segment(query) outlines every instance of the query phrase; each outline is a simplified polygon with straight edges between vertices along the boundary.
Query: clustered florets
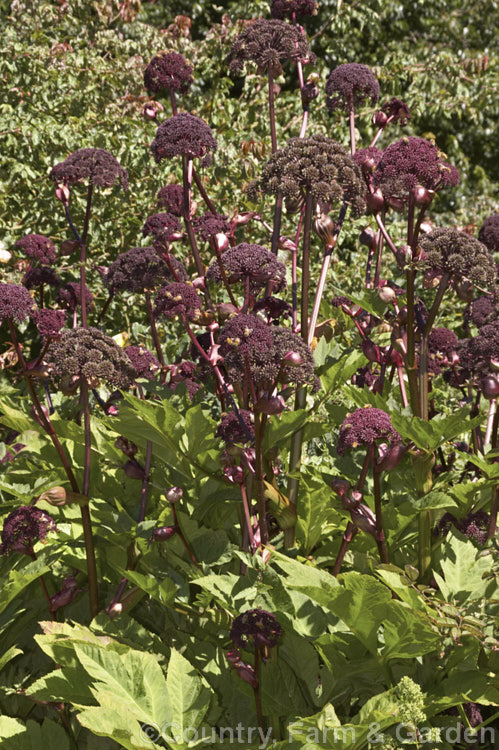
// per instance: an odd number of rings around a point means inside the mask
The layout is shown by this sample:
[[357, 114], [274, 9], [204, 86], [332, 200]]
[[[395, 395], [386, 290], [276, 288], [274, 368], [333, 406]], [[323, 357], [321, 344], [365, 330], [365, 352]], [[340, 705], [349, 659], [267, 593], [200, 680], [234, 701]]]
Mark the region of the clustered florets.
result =
[[[242, 243], [227, 250], [220, 258], [229, 283], [244, 282], [247, 278], [250, 283], [250, 289], [254, 295], [264, 288], [271, 281], [273, 291], [281, 291], [286, 285], [286, 270], [284, 264], [280, 262], [272, 252], [256, 244]], [[221, 272], [217, 261], [213, 261], [208, 270], [206, 276], [208, 280], [218, 283], [222, 282]]]
[[[69, 282], [59, 289], [57, 296], [57, 302], [64, 308], [73, 313], [81, 304], [81, 287], [80, 282]], [[87, 312], [92, 307], [93, 303], [93, 295], [87, 286], [85, 285], [84, 291], [85, 303]]]
[[156, 317], [163, 316], [168, 319], [172, 319], [178, 315], [184, 316], [189, 320], [193, 321], [197, 319], [202, 307], [202, 300], [193, 287], [186, 283], [173, 282], [160, 289], [155, 299], [155, 308], [154, 313]]
[[377, 440], [387, 440], [392, 443], [401, 441], [400, 436], [391, 423], [390, 416], [383, 410], [368, 406], [358, 409], [351, 414], [347, 415], [340, 429], [339, 437], [337, 447], [338, 454], [342, 455], [348, 449], [355, 448], [360, 445], [365, 446], [374, 446]]
[[183, 214], [183, 189], [181, 185], [177, 184], [169, 184], [160, 189], [157, 195], [158, 204], [176, 217], [181, 217]]
[[135, 371], [138, 378], [153, 379], [155, 375], [161, 367], [159, 362], [153, 354], [144, 347], [132, 345], [124, 348], [125, 353], [129, 359]]
[[271, 0], [271, 14], [272, 18], [281, 19], [291, 19], [293, 15], [300, 16], [311, 16], [315, 14], [317, 10], [317, 4], [316, 0]]
[[63, 161], [54, 166], [49, 176], [54, 182], [74, 184], [88, 179], [91, 185], [105, 187], [111, 187], [119, 181], [124, 190], [128, 190], [128, 177], [127, 172], [107, 150], [99, 148], [83, 148], [74, 152]]
[[383, 151], [374, 146], [357, 150], [353, 157], [352, 157], [356, 164], [364, 171], [368, 173], [372, 173], [380, 162], [383, 155]]
[[207, 241], [219, 234], [225, 234], [229, 233], [231, 229], [231, 225], [226, 216], [215, 213], [207, 212], [199, 217], [195, 217], [193, 220], [193, 228], [195, 232], [202, 240]]
[[203, 159], [203, 164], [208, 166], [211, 162], [211, 153], [217, 150], [217, 143], [209, 126], [201, 119], [185, 111], [167, 118], [158, 128], [154, 139], [151, 145], [151, 150], [155, 160], [158, 164], [164, 158], [172, 158], [176, 156], [185, 156], [189, 158], [199, 157]]
[[379, 97], [380, 89], [378, 81], [367, 66], [356, 63], [346, 63], [338, 66], [330, 75], [326, 83], [327, 107], [332, 112], [338, 109], [348, 112], [352, 105], [355, 109], [364, 105], [368, 102], [375, 104]]
[[460, 350], [460, 365], [470, 372], [482, 374], [486, 374], [491, 371], [491, 359], [497, 359], [499, 350], [499, 319], [480, 327], [479, 334], [463, 342]]
[[47, 363], [50, 368], [55, 379], [78, 377], [84, 377], [94, 388], [101, 380], [116, 388], [126, 389], [132, 385], [136, 374], [131, 362], [127, 355], [116, 343], [112, 338], [104, 334], [98, 329], [93, 327], [85, 328], [78, 327], [71, 330], [67, 329], [62, 331], [60, 339], [52, 344], [47, 355]]
[[435, 375], [441, 374], [442, 368], [448, 366], [451, 355], [459, 350], [460, 343], [455, 333], [447, 328], [438, 327], [431, 330], [428, 341], [429, 358], [428, 365], [429, 371]]
[[181, 224], [178, 218], [170, 213], [165, 212], [153, 214], [147, 218], [142, 229], [142, 233], [144, 237], [151, 235], [158, 241], [168, 243], [173, 239], [177, 238], [182, 232]]
[[35, 266], [27, 271], [23, 277], [22, 284], [29, 290], [42, 285], [57, 287], [61, 284], [61, 280], [58, 274], [53, 269], [46, 266]]
[[15, 320], [20, 323], [25, 320], [35, 307], [35, 302], [25, 287], [20, 285], [7, 283], [0, 283], [0, 324], [5, 319]]
[[[104, 280], [105, 285], [113, 292], [118, 291], [126, 291], [134, 293], [142, 293], [146, 291], [153, 290], [172, 278], [171, 270], [165, 260], [159, 256], [153, 247], [136, 247], [119, 255], [110, 266]], [[187, 280], [188, 276], [182, 263], [171, 256], [172, 265], [179, 277]]]
[[488, 217], [483, 223], [479, 231], [478, 239], [492, 252], [499, 252], [499, 212]]
[[52, 338], [58, 336], [65, 323], [66, 312], [62, 310], [55, 310], [44, 308], [45, 309], [37, 310], [32, 316], [39, 332], [44, 338]]
[[464, 519], [457, 519], [452, 513], [446, 513], [442, 518], [438, 526], [440, 533], [444, 535], [448, 532], [451, 524], [459, 531], [469, 539], [480, 546], [484, 545], [487, 540], [487, 536], [489, 521], [489, 516], [485, 511], [481, 510], [474, 513], [468, 514]]
[[56, 259], [56, 249], [54, 243], [48, 238], [42, 235], [36, 234], [29, 234], [15, 242], [15, 247], [21, 249], [27, 257], [37, 261], [43, 265], [51, 265]]
[[[313, 354], [310, 348], [299, 335], [286, 328], [271, 326], [271, 333], [273, 340], [273, 348], [276, 364], [280, 371], [278, 379], [280, 383], [289, 383], [291, 382], [299, 384], [310, 383], [314, 380], [315, 366]], [[285, 356], [291, 352], [299, 355], [300, 361], [296, 362], [286, 361]]]
[[469, 309], [465, 310], [464, 319], [465, 323], [469, 324], [470, 321], [479, 328], [488, 323], [492, 322], [493, 319], [499, 317], [499, 311], [492, 297], [486, 295], [482, 295], [471, 302]]
[[398, 122], [403, 126], [407, 125], [407, 121], [411, 118], [411, 114], [409, 108], [405, 102], [394, 97], [392, 97], [389, 101], [382, 105], [381, 109], [389, 118], [393, 118], [392, 121], [394, 123]]
[[437, 146], [422, 138], [410, 136], [402, 138], [386, 148], [374, 174], [374, 185], [380, 188], [385, 198], [392, 197], [407, 202], [409, 191], [419, 184], [428, 190], [437, 191], [445, 187], [458, 185], [459, 179], [459, 174], [456, 168], [443, 161], [442, 155]]
[[[253, 413], [247, 410], [240, 409], [238, 413], [230, 412], [223, 415], [217, 429], [216, 435], [221, 438], [228, 444], [241, 443], [245, 443], [254, 438], [254, 434]], [[245, 430], [241, 423], [245, 424]]]
[[1, 536], [0, 555], [7, 555], [11, 552], [33, 555], [35, 542], [45, 540], [48, 532], [56, 530], [56, 525], [53, 519], [45, 512], [33, 506], [21, 506], [9, 514], [5, 520]]
[[421, 247], [426, 254], [425, 267], [440, 274], [447, 273], [455, 280], [460, 281], [465, 279], [481, 286], [492, 286], [496, 277], [496, 272], [494, 260], [486, 246], [466, 233], [452, 228], [437, 228], [421, 238]]
[[315, 62], [315, 56], [311, 52], [304, 32], [301, 28], [276, 19], [256, 19], [248, 24], [244, 30], [237, 36], [233, 43], [228, 56], [229, 69], [230, 75], [241, 75], [247, 62], [256, 64], [260, 73], [270, 72], [275, 76], [281, 75], [282, 70], [281, 62], [292, 61]]
[[257, 185], [264, 193], [273, 195], [281, 191], [286, 200], [293, 204], [302, 205], [308, 190], [318, 203], [333, 204], [344, 201], [350, 205], [353, 215], [357, 216], [363, 213], [365, 206], [363, 195], [365, 191], [359, 167], [355, 163], [344, 147], [334, 140], [323, 135], [318, 134], [308, 138], [293, 138], [282, 148], [273, 154], [263, 169], [262, 176]]
[[147, 90], [153, 93], [158, 93], [162, 91], [172, 91], [186, 94], [193, 82], [192, 68], [181, 54], [174, 52], [161, 52], [152, 58], [144, 73], [144, 84]]
[[270, 329], [263, 321], [253, 315], [239, 314], [223, 326], [219, 335], [220, 354], [224, 359], [224, 366], [231, 382], [240, 382], [248, 379], [248, 369], [255, 383], [259, 383], [274, 379], [277, 373], [273, 351], [273, 341]]
[[282, 636], [282, 627], [278, 622], [274, 614], [262, 609], [253, 609], [245, 612], [235, 618], [231, 627], [230, 636], [235, 647], [245, 649], [257, 649], [261, 647], [274, 647]]

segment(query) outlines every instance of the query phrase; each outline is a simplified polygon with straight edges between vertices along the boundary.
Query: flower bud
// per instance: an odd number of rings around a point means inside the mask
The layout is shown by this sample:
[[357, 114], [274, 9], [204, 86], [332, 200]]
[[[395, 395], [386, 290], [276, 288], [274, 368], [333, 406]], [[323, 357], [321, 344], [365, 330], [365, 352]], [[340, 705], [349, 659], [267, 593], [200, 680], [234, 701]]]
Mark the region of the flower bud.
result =
[[88, 505], [88, 497], [79, 493], [68, 490], [61, 486], [56, 486], [44, 492], [37, 498], [36, 502], [45, 501], [51, 505], [57, 507], [61, 507], [73, 503], [77, 503], [80, 505]]
[[233, 665], [240, 661], [241, 657], [241, 653], [237, 650], [233, 650], [226, 653], [226, 658], [229, 663]]
[[428, 206], [431, 202], [435, 195], [435, 191], [427, 189], [421, 185], [418, 185], [413, 188], [412, 192], [414, 199], [415, 205], [420, 206]]
[[381, 446], [379, 446], [379, 454], [380, 454], [375, 466], [375, 471], [379, 472], [384, 471], [391, 471], [396, 468], [407, 451], [409, 449], [400, 442], [394, 444], [391, 446], [385, 446], [385, 450], [381, 451]]
[[374, 248], [376, 241], [376, 233], [373, 229], [369, 227], [365, 227], [361, 232], [359, 236], [359, 240], [362, 245], [366, 246], [370, 249]]
[[341, 497], [345, 496], [346, 494], [351, 488], [350, 482], [347, 480], [336, 478], [331, 482], [331, 487], [334, 492]]
[[170, 488], [166, 491], [165, 496], [168, 502], [174, 504], [181, 500], [183, 496], [183, 489], [177, 486], [175, 486]]
[[219, 252], [223, 252], [228, 249], [230, 244], [227, 235], [223, 233], [218, 233], [215, 237], [217, 248]]
[[412, 248], [408, 245], [404, 245], [397, 249], [396, 257], [397, 263], [399, 267], [403, 270], [407, 264], [409, 264], [412, 260]]
[[278, 242], [278, 249], [284, 250], [292, 252], [296, 252], [297, 248], [296, 244], [289, 238], [280, 235]]
[[157, 115], [158, 111], [157, 107], [151, 102], [145, 104], [143, 111], [143, 116], [145, 120], [156, 120]]
[[205, 278], [204, 276], [202, 277], [197, 277], [192, 281], [192, 285], [195, 289], [200, 290], [206, 290], [206, 285]]
[[440, 282], [441, 276], [436, 275], [433, 271], [429, 271], [424, 274], [423, 279], [423, 288], [428, 290], [437, 288]]
[[379, 299], [386, 304], [392, 304], [396, 301], [397, 297], [395, 291], [391, 287], [385, 286], [378, 290]]
[[499, 372], [499, 358], [491, 358], [490, 361], [490, 365], [493, 372]]
[[381, 355], [379, 346], [375, 344], [372, 340], [364, 338], [361, 344], [361, 348], [363, 352], [367, 359], [371, 362], [380, 363], [381, 361]]
[[379, 112], [374, 113], [372, 119], [372, 123], [379, 128], [384, 128], [388, 121], [388, 117], [386, 113], [382, 111], [377, 111]]
[[487, 399], [496, 399], [499, 395], [499, 380], [495, 375], [490, 375], [485, 377], [480, 380], [480, 385], [483, 395]]
[[403, 306], [399, 311], [397, 315], [397, 322], [401, 325], [406, 325], [408, 317], [408, 313], [407, 308], [406, 306]]
[[12, 257], [12, 254], [7, 250], [3, 247], [1, 248], [0, 249], [0, 263], [4, 264], [9, 262]]
[[131, 459], [125, 463], [123, 467], [125, 474], [130, 478], [139, 480], [143, 480], [145, 475], [143, 467], [134, 459]]
[[301, 356], [298, 352], [294, 351], [288, 351], [284, 356], [282, 361], [285, 366], [290, 367], [298, 367], [302, 365], [303, 361]]
[[285, 399], [280, 395], [276, 396], [270, 397], [263, 396], [258, 400], [254, 407], [256, 413], [261, 413], [271, 415], [280, 414], [285, 408]]
[[379, 188], [373, 193], [368, 193], [366, 197], [366, 203], [368, 208], [374, 213], [379, 213], [383, 209], [384, 205], [384, 201], [383, 194]]
[[400, 353], [392, 347], [390, 346], [386, 354], [385, 358], [386, 364], [389, 364], [397, 366], [403, 366], [403, 359]]
[[320, 217], [315, 220], [314, 225], [314, 230], [321, 240], [327, 245], [334, 245], [335, 241], [335, 237], [336, 225], [329, 215], [325, 214], [321, 214]]
[[387, 203], [389, 207], [398, 212], [402, 212], [405, 207], [405, 201], [394, 196], [387, 197]]
[[138, 451], [138, 447], [132, 442], [123, 436], [119, 436], [115, 442], [115, 447], [121, 450], [127, 457], [132, 458], [135, 456]]
[[256, 218], [260, 218], [255, 212], [249, 211], [237, 215], [231, 220], [232, 226], [241, 226], [247, 224], [251, 219]]
[[239, 466], [225, 466], [223, 472], [224, 476], [226, 480], [233, 484], [243, 484], [244, 480], [244, 474], [243, 469]]
[[70, 191], [68, 186], [63, 183], [59, 183], [55, 191], [56, 198], [66, 206], [69, 204], [70, 195]]
[[117, 406], [113, 405], [111, 405], [107, 410], [107, 415], [110, 416], [118, 416], [119, 414], [119, 410]]
[[163, 527], [158, 527], [152, 531], [151, 542], [162, 542], [167, 541], [173, 537], [177, 532], [177, 526], [165, 526]]

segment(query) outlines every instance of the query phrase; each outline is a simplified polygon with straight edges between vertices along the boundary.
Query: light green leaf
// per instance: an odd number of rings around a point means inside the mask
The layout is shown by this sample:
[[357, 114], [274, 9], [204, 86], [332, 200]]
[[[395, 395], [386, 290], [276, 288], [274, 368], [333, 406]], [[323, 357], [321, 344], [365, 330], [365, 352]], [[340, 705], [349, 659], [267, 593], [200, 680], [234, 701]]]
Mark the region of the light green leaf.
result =
[[442, 576], [435, 571], [434, 575], [441, 591], [447, 602], [456, 599], [461, 602], [481, 599], [491, 584], [482, 577], [489, 572], [491, 567], [490, 557], [481, 555], [474, 545], [468, 540], [454, 534], [447, 540], [443, 550], [441, 565]]

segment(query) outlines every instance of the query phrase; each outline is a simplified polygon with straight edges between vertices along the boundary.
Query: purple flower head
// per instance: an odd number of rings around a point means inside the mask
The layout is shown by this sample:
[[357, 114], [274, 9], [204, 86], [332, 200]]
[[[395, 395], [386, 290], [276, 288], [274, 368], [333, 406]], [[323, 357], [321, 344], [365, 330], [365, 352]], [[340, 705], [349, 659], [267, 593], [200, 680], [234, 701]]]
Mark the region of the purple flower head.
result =
[[372, 173], [380, 162], [383, 154], [383, 151], [374, 146], [375, 147], [368, 147], [363, 149], [359, 149], [352, 157], [355, 163], [366, 173]]
[[456, 281], [468, 280], [475, 284], [492, 287], [496, 278], [496, 269], [494, 259], [486, 246], [466, 233], [450, 228], [437, 228], [421, 238], [420, 244], [427, 256], [424, 262], [425, 269], [438, 272], [439, 274], [448, 273]]
[[57, 183], [77, 184], [87, 179], [91, 185], [103, 187], [110, 187], [119, 182], [124, 190], [128, 190], [128, 177], [127, 172], [109, 152], [100, 148], [84, 148], [74, 152], [63, 161], [54, 166], [49, 177]]
[[33, 506], [21, 506], [9, 514], [5, 520], [1, 536], [0, 555], [8, 555], [11, 551], [32, 556], [34, 543], [45, 540], [48, 531], [56, 531], [56, 525], [52, 518], [45, 512]]
[[293, 138], [282, 148], [272, 155], [264, 166], [260, 180], [255, 185], [265, 194], [274, 195], [282, 191], [287, 204], [302, 206], [308, 191], [317, 202], [323, 204], [336, 204], [344, 202], [348, 203], [354, 216], [362, 214], [365, 209], [364, 195], [365, 187], [360, 170], [344, 147], [334, 140], [319, 134], [307, 138]]
[[54, 243], [48, 238], [42, 235], [36, 234], [29, 234], [15, 242], [15, 247], [20, 248], [26, 256], [44, 265], [51, 265], [56, 259], [56, 249]]
[[[315, 365], [313, 354], [310, 348], [299, 335], [286, 328], [272, 326], [270, 330], [273, 340], [273, 352], [277, 363], [279, 363], [279, 382], [286, 384], [291, 382], [299, 384], [312, 383], [314, 379]], [[289, 357], [290, 352], [299, 356], [297, 357]]]
[[183, 214], [183, 189], [181, 185], [177, 184], [169, 184], [160, 189], [157, 195], [158, 204], [168, 212], [177, 217], [181, 217]]
[[218, 234], [225, 234], [229, 233], [231, 229], [231, 225], [226, 216], [215, 213], [207, 212], [199, 217], [195, 217], [193, 220], [193, 227], [195, 232], [203, 241], [207, 241], [211, 238], [213, 238]]
[[368, 103], [373, 105], [378, 101], [380, 90], [379, 83], [369, 68], [365, 65], [354, 63], [346, 63], [338, 66], [330, 75], [326, 83], [327, 107], [332, 112], [338, 109], [348, 112], [352, 103], [356, 110]]
[[408, 202], [409, 192], [419, 184], [428, 190], [437, 191], [445, 187], [458, 185], [459, 179], [459, 174], [455, 168], [443, 161], [442, 155], [437, 146], [425, 139], [411, 136], [400, 139], [386, 148], [374, 174], [374, 186], [380, 188], [385, 198], [395, 198], [403, 202]]
[[460, 365], [470, 372], [485, 375], [492, 370], [491, 360], [497, 358], [499, 350], [499, 319], [496, 320], [481, 327], [477, 336], [464, 341], [460, 349]]
[[289, 61], [315, 62], [315, 56], [310, 50], [304, 31], [299, 27], [277, 19], [257, 19], [248, 23], [242, 32], [235, 38], [228, 56], [229, 70], [231, 75], [242, 75], [246, 63], [256, 64], [259, 72], [264, 73], [270, 71], [275, 77], [282, 73], [282, 62]]
[[125, 347], [124, 350], [137, 374], [137, 378], [154, 379], [155, 374], [160, 370], [160, 363], [150, 351], [141, 346], [132, 346]]
[[136, 373], [129, 358], [113, 339], [94, 327], [84, 328], [63, 329], [59, 340], [52, 343], [47, 356], [47, 364], [51, 369], [53, 378], [59, 380], [63, 378], [84, 377], [93, 388], [102, 381], [117, 389], [127, 389], [133, 384]]
[[270, 295], [258, 301], [257, 301], [253, 308], [253, 312], [261, 312], [265, 313], [268, 322], [282, 318], [291, 318], [292, 308], [290, 304], [274, 296]]
[[185, 156], [191, 159], [195, 157], [203, 158], [202, 165], [209, 165], [211, 161], [211, 153], [217, 150], [217, 143], [208, 125], [201, 119], [186, 112], [182, 112], [167, 119], [158, 127], [155, 137], [150, 147], [155, 160], [158, 164], [163, 158], [173, 158], [177, 156]]
[[390, 443], [397, 442], [401, 440], [400, 436], [391, 424], [390, 416], [383, 410], [368, 406], [358, 409], [354, 412], [346, 417], [340, 429], [337, 451], [339, 455], [343, 455], [345, 451], [360, 446], [371, 446], [375, 445], [376, 441], [381, 439]]
[[5, 319], [16, 320], [18, 323], [24, 321], [32, 312], [35, 307], [35, 302], [25, 287], [20, 285], [7, 283], [0, 283], [0, 325]]
[[160, 52], [158, 55], [154, 56], [146, 68], [144, 75], [144, 84], [146, 89], [152, 93], [158, 93], [162, 91], [170, 91], [182, 93], [186, 93], [193, 83], [192, 68], [181, 54], [174, 52]]
[[[168, 265], [164, 259], [159, 256], [154, 247], [136, 247], [119, 255], [110, 266], [104, 280], [105, 285], [112, 291], [126, 291], [138, 293], [156, 289], [172, 278], [172, 274]], [[179, 278], [187, 280], [188, 276], [182, 263], [171, 256], [172, 264]]]
[[35, 266], [27, 271], [24, 275], [22, 281], [23, 286], [30, 290], [39, 286], [44, 285], [55, 287], [59, 287], [61, 283], [61, 280], [59, 276], [52, 268], [45, 266]]
[[478, 238], [491, 252], [499, 252], [499, 212], [488, 217], [483, 223], [479, 231]]
[[314, 0], [271, 0], [271, 14], [272, 18], [281, 19], [291, 19], [293, 15], [297, 16], [311, 16], [316, 14], [318, 3]]
[[178, 218], [172, 214], [168, 213], [157, 213], [148, 217], [142, 229], [142, 233], [144, 237], [152, 235], [156, 240], [164, 243], [168, 243], [178, 235], [182, 233], [182, 227]]
[[236, 648], [251, 650], [255, 650], [262, 647], [272, 648], [276, 645], [282, 635], [282, 628], [276, 619], [275, 615], [262, 609], [253, 609], [245, 612], [235, 618], [231, 627], [230, 636], [233, 643]]
[[40, 334], [45, 338], [53, 338], [58, 337], [61, 330], [65, 324], [66, 312], [62, 310], [54, 310], [45, 308], [35, 312], [32, 317]]
[[224, 360], [224, 366], [232, 382], [248, 381], [248, 370], [257, 385], [274, 380], [278, 373], [280, 363], [276, 357], [270, 327], [254, 315], [238, 314], [221, 328], [219, 339], [220, 353]]
[[400, 122], [401, 126], [405, 126], [411, 117], [411, 114], [409, 108], [405, 102], [394, 97], [381, 106], [381, 111], [384, 112], [389, 118], [393, 118], [392, 123]]
[[343, 295], [341, 295], [336, 297], [331, 300], [331, 304], [336, 308], [342, 307], [344, 304], [346, 307], [350, 307], [354, 304], [353, 303], [351, 299]]
[[173, 282], [160, 289], [155, 299], [155, 317], [162, 315], [168, 319], [172, 319], [178, 315], [185, 316], [188, 320], [193, 321], [197, 319], [202, 308], [202, 300], [193, 287], [186, 283]]
[[449, 366], [449, 361], [453, 353], [458, 351], [460, 343], [455, 333], [449, 329], [443, 328], [433, 328], [430, 334], [428, 343], [429, 349], [429, 360], [428, 364], [430, 372], [436, 375], [440, 374], [443, 367]]
[[[272, 282], [273, 291], [281, 291], [286, 285], [286, 270], [284, 264], [278, 261], [272, 252], [256, 244], [241, 243], [222, 254], [221, 259], [229, 283], [244, 283], [248, 278], [252, 293], [256, 294], [266, 287], [267, 283]], [[214, 260], [207, 271], [206, 278], [217, 283], [222, 283], [221, 273], [218, 262]]]
[[464, 315], [464, 319], [467, 324], [471, 322], [480, 329], [484, 325], [493, 321], [493, 319], [499, 317], [499, 311], [492, 296], [482, 295], [470, 303], [470, 307], [466, 311]]
[[[57, 301], [62, 307], [71, 312], [74, 312], [81, 304], [81, 287], [79, 282], [69, 282], [59, 289], [57, 296]], [[85, 284], [84, 294], [87, 313], [93, 305], [93, 296], [88, 287]]]
[[473, 542], [479, 546], [483, 546], [487, 540], [487, 534], [489, 522], [489, 516], [485, 511], [481, 510], [476, 512], [472, 512], [462, 519], [457, 519], [452, 513], [445, 513], [438, 525], [438, 532], [444, 537], [447, 533], [452, 525], [460, 532]]
[[[243, 443], [249, 442], [249, 437], [254, 438], [254, 428], [252, 412], [240, 408], [239, 413], [239, 419], [237, 414], [233, 412], [228, 413], [223, 415], [216, 432], [217, 436], [222, 438], [226, 444]], [[244, 424], [246, 429], [242, 428], [241, 419]]]

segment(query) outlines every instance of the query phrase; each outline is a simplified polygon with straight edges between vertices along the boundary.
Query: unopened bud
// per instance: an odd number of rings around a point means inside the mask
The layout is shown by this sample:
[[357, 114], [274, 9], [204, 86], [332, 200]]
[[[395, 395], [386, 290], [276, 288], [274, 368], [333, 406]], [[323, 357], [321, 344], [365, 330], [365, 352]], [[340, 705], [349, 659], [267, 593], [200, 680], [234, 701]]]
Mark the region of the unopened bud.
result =
[[56, 486], [44, 492], [38, 497], [36, 502], [45, 501], [51, 505], [57, 507], [61, 507], [73, 503], [77, 503], [80, 505], [88, 505], [88, 497], [79, 493], [74, 492], [61, 486]]
[[379, 346], [375, 344], [372, 340], [364, 338], [361, 344], [361, 348], [363, 352], [367, 359], [371, 362], [380, 363], [381, 361], [381, 355]]
[[69, 204], [70, 195], [70, 191], [68, 186], [63, 183], [59, 183], [55, 191], [56, 198], [65, 205]]
[[223, 233], [218, 233], [215, 237], [217, 248], [219, 252], [223, 252], [228, 249], [230, 244], [227, 235]]
[[493, 375], [490, 375], [485, 377], [480, 380], [480, 385], [483, 395], [487, 399], [496, 399], [499, 395], [499, 381], [497, 377]]
[[335, 235], [336, 227], [335, 223], [328, 214], [323, 214], [314, 221], [314, 230], [321, 240], [327, 245], [333, 245], [335, 242]]
[[390, 287], [386, 286], [379, 289], [378, 294], [379, 298], [383, 303], [388, 304], [392, 304], [396, 301], [397, 297], [396, 292]]
[[379, 188], [373, 193], [368, 193], [366, 197], [366, 202], [367, 206], [373, 213], [377, 214], [383, 209], [384, 205], [384, 201], [383, 194]]
[[372, 118], [372, 123], [378, 127], [383, 129], [386, 125], [388, 121], [388, 117], [385, 112], [381, 111], [375, 112]]
[[412, 192], [414, 197], [414, 201], [417, 206], [426, 206], [430, 204], [433, 199], [435, 195], [435, 191], [426, 189], [426, 188], [420, 185], [418, 185], [413, 188]]
[[200, 290], [206, 290], [206, 285], [205, 278], [206, 277], [202, 276], [201, 277], [197, 277], [192, 281], [192, 285], [195, 289]]
[[387, 203], [389, 207], [398, 212], [402, 212], [405, 207], [405, 201], [401, 199], [394, 196], [387, 197]]
[[175, 486], [170, 488], [166, 491], [165, 496], [168, 502], [174, 504], [181, 500], [183, 496], [183, 489], [177, 486]]
[[365, 227], [361, 232], [359, 236], [359, 240], [362, 245], [367, 246], [370, 250], [375, 246], [376, 240], [376, 233], [373, 229], [369, 227]]
[[158, 527], [152, 531], [151, 541], [156, 542], [162, 542], [167, 541], [173, 537], [177, 532], [177, 526], [165, 526], [163, 527]]
[[412, 248], [408, 245], [403, 245], [397, 250], [396, 257], [397, 263], [401, 269], [404, 269], [407, 264], [411, 263], [412, 259]]
[[296, 243], [289, 238], [280, 235], [278, 242], [278, 248], [284, 250], [292, 252], [296, 252], [297, 248]]
[[244, 480], [244, 474], [243, 469], [239, 466], [225, 466], [223, 472], [224, 476], [226, 480], [233, 484], [243, 484]]
[[127, 457], [132, 458], [135, 456], [138, 451], [138, 447], [132, 442], [123, 436], [119, 436], [115, 442], [115, 447], [122, 451]]
[[334, 492], [341, 497], [345, 496], [347, 492], [349, 492], [351, 488], [350, 482], [347, 480], [336, 478], [331, 482], [331, 487]]
[[125, 463], [123, 467], [125, 474], [130, 478], [139, 480], [143, 480], [145, 475], [143, 467], [134, 459], [131, 459]]
[[144, 106], [143, 113], [144, 119], [149, 120], [156, 120], [157, 115], [158, 111], [157, 107], [152, 104], [153, 103], [148, 103]]
[[407, 451], [409, 449], [399, 441], [391, 446], [385, 446], [385, 450], [380, 450], [380, 455], [375, 467], [376, 472], [387, 471], [391, 471], [396, 468]]
[[490, 365], [493, 372], [499, 372], [499, 359], [497, 358], [491, 358], [490, 361]]
[[298, 352], [294, 351], [288, 351], [284, 356], [282, 361], [285, 366], [290, 367], [298, 367], [302, 365], [303, 361], [301, 356]]

